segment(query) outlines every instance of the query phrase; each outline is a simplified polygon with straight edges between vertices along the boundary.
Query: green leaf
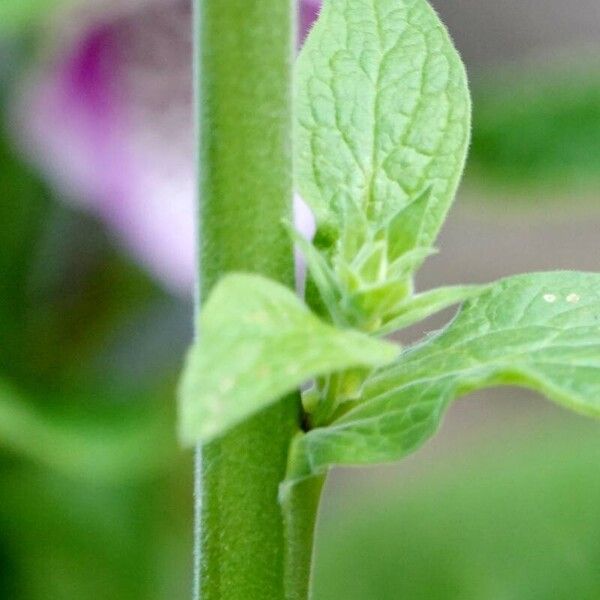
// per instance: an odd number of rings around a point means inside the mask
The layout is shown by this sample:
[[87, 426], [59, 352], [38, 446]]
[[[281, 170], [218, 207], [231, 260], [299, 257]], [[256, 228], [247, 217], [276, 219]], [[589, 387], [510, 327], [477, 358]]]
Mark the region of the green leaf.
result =
[[456, 318], [446, 329], [404, 353], [396, 363], [377, 372], [366, 382], [360, 403], [326, 428], [316, 429], [295, 439], [292, 479], [324, 471], [333, 464], [362, 464], [395, 460], [423, 443], [437, 428], [444, 412], [450, 402], [459, 396], [481, 388], [499, 385], [519, 385], [539, 392], [560, 404], [581, 413], [600, 417], [600, 275], [574, 272], [553, 272], [523, 275], [505, 279], [490, 287], [482, 294], [466, 302]]
[[388, 265], [388, 271], [387, 275], [388, 279], [395, 280], [410, 277], [412, 281], [412, 274], [417, 271], [426, 259], [431, 256], [437, 254], [438, 249], [430, 247], [421, 247], [417, 246], [401, 255]]
[[393, 317], [378, 330], [378, 335], [386, 335], [407, 327], [425, 319], [430, 316], [476, 295], [480, 295], [487, 286], [472, 285], [452, 286], [439, 288], [422, 293], [412, 297], [395, 308]]
[[386, 226], [386, 237], [389, 241], [389, 260], [393, 261], [421, 245], [423, 236], [423, 226], [427, 214], [430, 209], [431, 197], [431, 189], [429, 188], [408, 205], [400, 209], [392, 218]]
[[295, 176], [300, 193], [314, 210], [321, 228], [340, 231], [346, 206], [355, 204], [376, 224], [382, 225], [427, 190], [429, 209], [421, 212], [420, 245], [430, 245], [439, 231], [455, 193], [462, 172], [468, 144], [470, 120], [470, 102], [464, 67], [443, 25], [425, 0], [326, 0], [320, 16], [299, 57], [296, 82]]
[[341, 311], [339, 305], [342, 294], [337, 281], [336, 276], [323, 254], [316, 249], [314, 245], [305, 238], [288, 223], [283, 223], [290, 237], [300, 250], [305, 260], [309, 270], [310, 275], [320, 295], [320, 297], [333, 323], [339, 327], [343, 327], [348, 326], [347, 321]]
[[190, 351], [180, 393], [181, 437], [187, 443], [206, 442], [293, 390], [312, 377], [354, 367], [375, 367], [391, 362], [398, 354], [398, 346], [375, 340], [355, 331], [337, 329], [321, 321], [286, 287], [258, 275], [235, 274], [224, 277], [214, 290], [201, 313], [199, 327], [201, 339]]

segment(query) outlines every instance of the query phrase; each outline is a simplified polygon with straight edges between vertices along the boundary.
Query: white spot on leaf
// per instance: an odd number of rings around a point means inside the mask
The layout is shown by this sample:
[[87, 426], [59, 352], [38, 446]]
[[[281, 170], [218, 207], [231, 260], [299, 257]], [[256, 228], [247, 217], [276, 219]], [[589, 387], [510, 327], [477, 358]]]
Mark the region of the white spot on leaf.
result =
[[566, 299], [568, 303], [575, 304], [579, 302], [581, 298], [578, 294], [574, 293], [572, 293], [568, 295]]
[[545, 294], [543, 297], [544, 301], [551, 304], [556, 302], [557, 298], [558, 297], [554, 294]]
[[235, 381], [231, 378], [226, 378], [221, 381], [219, 385], [219, 391], [222, 395], [227, 393], [233, 389], [235, 385]]
[[208, 411], [212, 417], [217, 417], [221, 415], [223, 411], [223, 406], [220, 400], [217, 396], [212, 395], [208, 397], [205, 400]]

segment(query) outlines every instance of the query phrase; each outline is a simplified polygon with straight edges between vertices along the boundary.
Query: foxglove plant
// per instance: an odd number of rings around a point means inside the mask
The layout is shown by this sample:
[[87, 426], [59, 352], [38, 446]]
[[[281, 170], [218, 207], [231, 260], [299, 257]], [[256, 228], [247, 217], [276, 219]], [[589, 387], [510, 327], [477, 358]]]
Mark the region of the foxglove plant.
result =
[[[197, 10], [200, 130], [200, 270], [203, 305], [198, 317], [198, 338], [189, 355], [180, 391], [181, 438], [190, 445], [199, 444], [197, 590], [203, 599], [306, 599], [309, 593], [312, 536], [321, 486], [330, 467], [395, 461], [419, 447], [435, 433], [446, 410], [457, 397], [488, 386], [515, 384], [541, 392], [559, 404], [585, 414], [600, 416], [600, 274], [572, 272], [531, 273], [480, 286], [462, 286], [415, 292], [414, 274], [429, 255], [455, 195], [467, 154], [470, 124], [470, 100], [464, 67], [443, 25], [425, 0], [327, 0], [295, 66], [293, 124], [289, 91], [291, 55], [290, 12], [286, 3], [258, 0], [244, 14], [242, 0], [199, 1]], [[382, 338], [455, 304], [462, 304], [456, 316], [443, 330], [407, 348]], [[296, 187], [315, 213], [318, 229], [311, 243], [288, 225], [292, 194], [292, 161]], [[303, 252], [310, 272], [304, 302], [291, 291], [291, 239]], [[271, 26], [262, 26], [268, 12]]]

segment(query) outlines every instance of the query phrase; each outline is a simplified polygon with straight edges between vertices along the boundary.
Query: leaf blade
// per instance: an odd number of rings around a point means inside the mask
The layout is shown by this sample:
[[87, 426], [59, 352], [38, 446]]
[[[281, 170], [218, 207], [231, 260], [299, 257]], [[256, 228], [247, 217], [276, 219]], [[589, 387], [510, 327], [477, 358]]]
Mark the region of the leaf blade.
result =
[[299, 477], [311, 472], [322, 472], [334, 464], [366, 464], [396, 460], [425, 442], [436, 430], [447, 407], [457, 397], [482, 388], [500, 385], [518, 385], [542, 393], [562, 406], [590, 416], [600, 417], [600, 274], [552, 271], [511, 277], [487, 288], [480, 296], [467, 301], [455, 319], [439, 334], [426, 340], [403, 355], [396, 364], [382, 369], [366, 383], [363, 402], [341, 417], [328, 428], [312, 431], [296, 440], [295, 454]]
[[245, 418], [267, 406], [312, 377], [357, 366], [373, 367], [392, 361], [398, 351], [394, 345], [376, 340], [351, 330], [339, 330], [321, 321], [306, 308], [291, 290], [259, 275], [232, 274], [222, 279], [209, 298], [200, 317], [201, 340], [190, 351], [180, 390], [181, 440], [189, 444], [211, 440]]
[[344, 205], [353, 202], [381, 222], [409, 204], [422, 190], [431, 189], [431, 209], [423, 216], [422, 245], [431, 244], [440, 228], [454, 196], [463, 168], [468, 146], [470, 119], [470, 101], [464, 68], [444, 27], [425, 0], [328, 0], [300, 55], [296, 81], [296, 129], [295, 163], [297, 184], [302, 195], [314, 210], [319, 224], [338, 229]]
[[396, 308], [396, 315], [392, 318], [378, 331], [378, 335], [386, 335], [407, 327], [425, 319], [430, 316], [454, 305], [462, 303], [467, 299], [481, 293], [485, 286], [475, 285], [467, 285], [465, 286], [452, 286], [437, 288], [417, 295]]

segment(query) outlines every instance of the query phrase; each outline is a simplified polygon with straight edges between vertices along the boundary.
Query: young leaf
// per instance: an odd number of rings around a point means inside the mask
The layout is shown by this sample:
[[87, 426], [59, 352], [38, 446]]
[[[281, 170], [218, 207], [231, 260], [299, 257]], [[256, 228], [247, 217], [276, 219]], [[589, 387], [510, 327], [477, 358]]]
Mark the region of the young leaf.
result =
[[421, 212], [420, 245], [431, 245], [439, 230], [454, 196], [463, 167], [469, 139], [470, 103], [464, 68], [443, 25], [425, 0], [325, 0], [321, 14], [300, 55], [297, 68], [296, 89], [295, 173], [298, 189], [315, 212], [320, 226], [328, 230], [340, 229], [345, 206], [355, 204], [375, 223], [381, 225], [427, 189], [428, 210]]
[[321, 321], [286, 287], [258, 275], [233, 274], [223, 278], [214, 290], [201, 313], [199, 328], [202, 337], [190, 350], [180, 392], [181, 436], [186, 443], [205, 442], [223, 433], [229, 428], [278, 399], [312, 377], [354, 367], [375, 367], [391, 362], [398, 354], [397, 346], [370, 338], [356, 331], [335, 329]]
[[550, 272], [524, 275], [508, 278], [489, 287], [480, 295], [466, 302], [456, 318], [445, 330], [403, 354], [396, 363], [379, 371], [366, 382], [360, 403], [326, 428], [316, 429], [296, 439], [292, 464], [291, 479], [322, 471], [334, 464], [362, 464], [395, 460], [425, 441], [437, 428], [445, 408], [458, 396], [481, 388], [498, 385], [519, 385], [539, 392], [560, 404], [581, 413], [600, 417], [600, 275], [574, 272]]
[[349, 325], [340, 310], [339, 304], [342, 293], [340, 289], [335, 275], [323, 254], [318, 251], [310, 241], [309, 241], [289, 223], [283, 223], [292, 240], [301, 252], [306, 262], [311, 277], [319, 293], [321, 299], [333, 323], [339, 327], [345, 327]]
[[395, 315], [378, 330], [378, 336], [387, 335], [421, 321], [434, 314], [482, 293], [487, 286], [474, 285], [444, 287], [431, 290], [412, 297], [395, 308]]
[[427, 212], [429, 211], [431, 198], [431, 189], [429, 188], [409, 204], [401, 208], [390, 220], [386, 225], [386, 237], [389, 241], [389, 260], [393, 261], [421, 245], [421, 239], [423, 236], [423, 226]]

